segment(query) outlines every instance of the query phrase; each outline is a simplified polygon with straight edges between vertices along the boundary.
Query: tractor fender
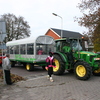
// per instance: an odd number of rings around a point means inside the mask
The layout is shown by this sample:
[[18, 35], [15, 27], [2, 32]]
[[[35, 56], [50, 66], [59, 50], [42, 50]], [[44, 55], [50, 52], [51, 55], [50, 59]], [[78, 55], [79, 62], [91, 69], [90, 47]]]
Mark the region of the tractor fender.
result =
[[81, 59], [77, 59], [79, 60], [75, 61], [74, 66], [77, 62], [81, 62], [85, 60]]
[[53, 55], [59, 55], [62, 60], [64, 63], [67, 62], [67, 58], [66, 57], [63, 53], [59, 52], [54, 52]]

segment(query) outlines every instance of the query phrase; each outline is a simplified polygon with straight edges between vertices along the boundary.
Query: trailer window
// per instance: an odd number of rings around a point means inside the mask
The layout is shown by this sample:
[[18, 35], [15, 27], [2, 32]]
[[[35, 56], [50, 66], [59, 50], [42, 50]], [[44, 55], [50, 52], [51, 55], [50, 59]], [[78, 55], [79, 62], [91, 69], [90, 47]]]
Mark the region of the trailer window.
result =
[[44, 50], [43, 49], [43, 45], [41, 44], [42, 45], [38, 44], [37, 45], [36, 47], [37, 55], [43, 55]]
[[19, 45], [17, 45], [13, 48], [15, 49], [15, 54], [19, 54]]
[[48, 52], [53, 52], [54, 50], [54, 45], [52, 44], [39, 44], [37, 43], [36, 47], [37, 55], [48, 55], [50, 53]]
[[34, 46], [33, 43], [31, 44], [27, 44], [27, 54], [34, 54], [34, 48], [33, 50]]
[[27, 45], [24, 44], [20, 45], [20, 54], [26, 54], [26, 46]]
[[10, 54], [13, 54], [14, 52], [14, 46], [10, 46], [9, 48], [10, 50]]

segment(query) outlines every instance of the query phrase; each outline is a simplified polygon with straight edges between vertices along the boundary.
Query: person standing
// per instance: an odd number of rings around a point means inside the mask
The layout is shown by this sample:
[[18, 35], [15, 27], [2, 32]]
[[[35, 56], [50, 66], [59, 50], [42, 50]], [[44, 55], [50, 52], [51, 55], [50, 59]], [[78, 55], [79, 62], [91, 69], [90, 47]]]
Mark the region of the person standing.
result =
[[48, 70], [48, 74], [47, 78], [49, 78], [52, 83], [53, 81], [52, 75], [53, 73], [53, 67], [55, 67], [54, 59], [53, 54], [52, 52], [49, 52], [49, 55], [46, 59], [47, 66], [46, 69]]
[[6, 54], [6, 56], [3, 60], [3, 66], [2, 64], [4, 71], [6, 84], [11, 85], [14, 83], [11, 81], [10, 68], [11, 70], [11, 64], [9, 59], [10, 55], [8, 54]]

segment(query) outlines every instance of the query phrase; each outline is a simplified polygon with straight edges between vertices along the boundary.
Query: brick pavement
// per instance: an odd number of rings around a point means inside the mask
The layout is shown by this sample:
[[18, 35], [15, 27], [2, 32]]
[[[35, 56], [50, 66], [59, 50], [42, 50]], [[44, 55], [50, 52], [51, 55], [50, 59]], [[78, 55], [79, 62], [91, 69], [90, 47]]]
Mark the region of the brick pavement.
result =
[[10, 86], [8, 85], [3, 85], [2, 83], [2, 88], [0, 90], [0, 100], [100, 100], [100, 77], [97, 77], [93, 76], [87, 81], [85, 81], [77, 80], [73, 74], [64, 74], [66, 75], [58, 76], [53, 76], [54, 80], [54, 82], [49, 82], [51, 81], [47, 80], [46, 76], [39, 76], [38, 78], [28, 79], [27, 81], [23, 81], [16, 83], [15, 84]]

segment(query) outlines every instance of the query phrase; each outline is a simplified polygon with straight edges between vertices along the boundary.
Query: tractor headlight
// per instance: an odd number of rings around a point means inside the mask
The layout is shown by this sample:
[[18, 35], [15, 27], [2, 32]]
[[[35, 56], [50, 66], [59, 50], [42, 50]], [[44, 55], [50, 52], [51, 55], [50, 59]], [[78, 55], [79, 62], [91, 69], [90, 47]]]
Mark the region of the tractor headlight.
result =
[[94, 58], [94, 60], [100, 60], [100, 58]]

